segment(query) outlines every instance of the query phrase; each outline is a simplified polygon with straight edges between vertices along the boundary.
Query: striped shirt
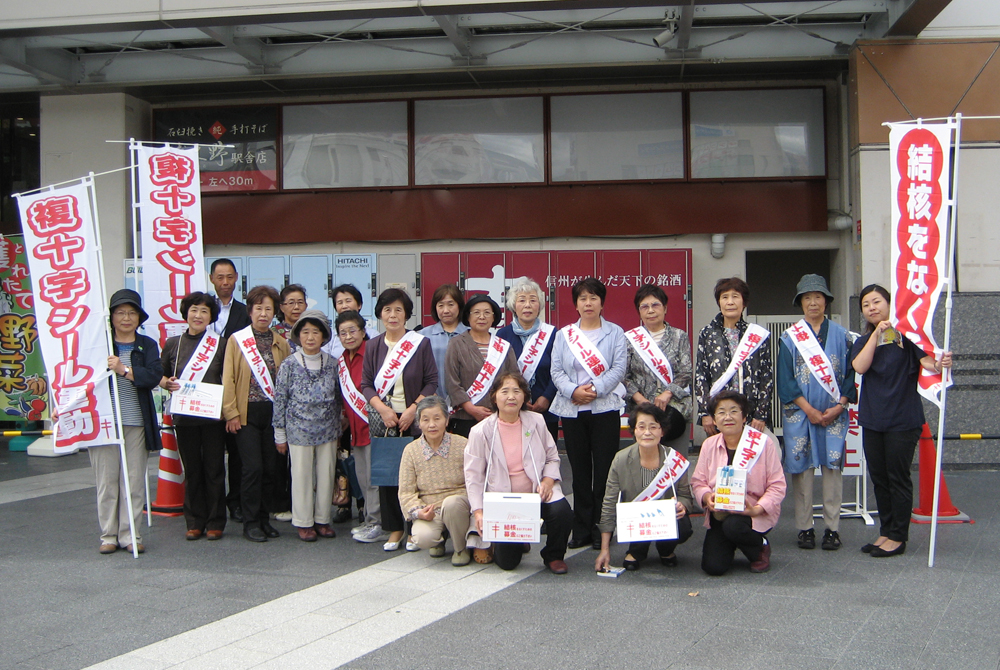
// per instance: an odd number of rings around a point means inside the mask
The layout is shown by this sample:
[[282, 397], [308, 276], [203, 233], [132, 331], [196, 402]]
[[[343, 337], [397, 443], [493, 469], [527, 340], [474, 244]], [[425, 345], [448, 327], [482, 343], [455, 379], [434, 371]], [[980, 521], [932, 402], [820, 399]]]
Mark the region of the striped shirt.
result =
[[[122, 406], [122, 426], [143, 426], [144, 423], [136, 389], [133, 382], [123, 376], [114, 374], [118, 388], [118, 393]], [[131, 357], [135, 346], [134, 343], [116, 343], [121, 361], [125, 366], [132, 367]], [[111, 401], [114, 407], [114, 394]]]

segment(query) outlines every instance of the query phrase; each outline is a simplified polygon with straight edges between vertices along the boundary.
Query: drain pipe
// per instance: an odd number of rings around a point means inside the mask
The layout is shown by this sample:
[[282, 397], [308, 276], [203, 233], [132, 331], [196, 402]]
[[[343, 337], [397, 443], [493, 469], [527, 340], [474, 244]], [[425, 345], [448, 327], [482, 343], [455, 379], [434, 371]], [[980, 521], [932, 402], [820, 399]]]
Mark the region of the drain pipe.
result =
[[719, 259], [723, 258], [725, 251], [725, 246], [727, 234], [713, 234], [711, 238], [711, 254], [713, 258]]

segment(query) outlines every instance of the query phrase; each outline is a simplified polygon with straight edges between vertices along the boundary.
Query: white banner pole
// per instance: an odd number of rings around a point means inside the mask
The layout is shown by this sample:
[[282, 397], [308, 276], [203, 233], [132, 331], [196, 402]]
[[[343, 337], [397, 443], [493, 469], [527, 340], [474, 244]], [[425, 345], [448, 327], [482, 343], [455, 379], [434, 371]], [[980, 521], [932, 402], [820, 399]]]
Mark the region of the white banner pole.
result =
[[[950, 342], [953, 299], [955, 246], [957, 237], [957, 210], [959, 175], [959, 162], [962, 114], [957, 112], [954, 122], [955, 130], [954, 156], [951, 193], [947, 255], [946, 259], [947, 295], [945, 305], [945, 330], [943, 348], [945, 352], [950, 350]], [[940, 398], [934, 488], [928, 560], [928, 567], [933, 567], [935, 558], [941, 481], [942, 475], [943, 449], [946, 413], [946, 400], [948, 384], [951, 377], [951, 370], [943, 368]]]

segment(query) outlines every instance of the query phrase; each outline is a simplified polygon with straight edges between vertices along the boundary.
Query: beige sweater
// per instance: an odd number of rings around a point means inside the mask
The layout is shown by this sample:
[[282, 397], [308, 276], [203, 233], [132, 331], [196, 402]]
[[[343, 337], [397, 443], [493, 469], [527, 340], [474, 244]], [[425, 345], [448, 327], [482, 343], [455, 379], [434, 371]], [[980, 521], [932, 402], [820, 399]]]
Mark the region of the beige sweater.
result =
[[[227, 342], [223, 370], [223, 384], [224, 388], [222, 418], [227, 421], [238, 417], [244, 427], [247, 423], [247, 409], [250, 383], [253, 373], [241, 350], [234, 333]], [[290, 348], [283, 336], [271, 328], [273, 334], [272, 351], [276, 372], [280, 367], [283, 360], [290, 355]]]
[[452, 434], [445, 434], [449, 441], [447, 458], [443, 458], [435, 452], [429, 460], [425, 458], [424, 451], [425, 442], [421, 437], [407, 445], [401, 457], [399, 480], [399, 497], [401, 510], [408, 519], [414, 519], [416, 511], [430, 504], [437, 506], [446, 498], [452, 495], [465, 495], [464, 452], [467, 442], [466, 438]]

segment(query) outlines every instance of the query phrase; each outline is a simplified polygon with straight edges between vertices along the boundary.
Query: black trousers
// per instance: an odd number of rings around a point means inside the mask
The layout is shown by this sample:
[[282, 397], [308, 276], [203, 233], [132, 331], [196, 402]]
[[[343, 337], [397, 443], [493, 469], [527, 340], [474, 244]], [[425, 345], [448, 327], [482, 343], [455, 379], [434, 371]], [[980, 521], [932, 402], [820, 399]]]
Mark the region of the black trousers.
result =
[[227, 513], [225, 482], [226, 473], [225, 462], [225, 423], [220, 420], [205, 424], [185, 426], [175, 426], [179, 454], [184, 468], [185, 484], [184, 514], [188, 530], [222, 530], [226, 527]]
[[275, 462], [274, 471], [272, 475], [274, 482], [274, 498], [268, 504], [273, 512], [286, 512], [291, 510], [292, 502], [292, 490], [290, 453], [283, 454], [277, 453]]
[[908, 532], [913, 506], [913, 487], [910, 468], [921, 432], [920, 428], [904, 431], [882, 432], [867, 429], [863, 430], [863, 445], [869, 473], [873, 485], [880, 521], [880, 534], [894, 541], [905, 542], [908, 538]]
[[[675, 540], [660, 540], [655, 542], [658, 554], [662, 557], [666, 557], [673, 554], [677, 546], [687, 541], [693, 535], [693, 529], [689, 515], [686, 515], [677, 521], [678, 533], [678, 538]], [[650, 546], [653, 542], [633, 542], [629, 544], [627, 553], [631, 555], [637, 561], [643, 561], [647, 557]]]
[[242, 510], [245, 524], [268, 520], [269, 506], [274, 498], [274, 486], [273, 475], [276, 465], [278, 453], [275, 446], [272, 422], [273, 406], [270, 401], [248, 403], [247, 423], [235, 434], [242, 464], [241, 495]]
[[[547, 528], [546, 544], [539, 553], [546, 565], [552, 561], [564, 558], [573, 522], [573, 512], [567, 500], [563, 498], [557, 501], [549, 503], [541, 503], [541, 517]], [[523, 543], [495, 542], [490, 544], [494, 551], [494, 561], [502, 570], [511, 570], [517, 567], [523, 558]]]
[[721, 521], [710, 514], [710, 518], [710, 526], [706, 533], [703, 547], [702, 568], [708, 575], [719, 576], [725, 573], [731, 566], [735, 556], [737, 548], [752, 562], [759, 559], [766, 534], [755, 531], [752, 527], [752, 518], [746, 515], [731, 514]]
[[[398, 494], [399, 486], [380, 486], [379, 491], [381, 526], [384, 531], [391, 533], [405, 530], [406, 522], [401, 509]], [[400, 436], [412, 435], [414, 424], [408, 430], [400, 434]], [[398, 419], [401, 414], [396, 414]]]
[[228, 456], [228, 492], [226, 495], [226, 504], [229, 509], [240, 509], [241, 505], [240, 497], [242, 476], [242, 463], [240, 457], [235, 434], [231, 433], [225, 432], [225, 449]]
[[477, 421], [473, 419], [460, 419], [454, 418], [449, 421], [448, 428], [448, 432], [459, 435], [468, 439], [472, 427], [476, 425]]
[[608, 472], [613, 459], [620, 447], [620, 414], [614, 410], [595, 414], [584, 410], [575, 418], [562, 418], [566, 451], [572, 470], [572, 485], [574, 496], [574, 521], [572, 531], [575, 540], [584, 541], [599, 536], [596, 527], [601, 514]]

